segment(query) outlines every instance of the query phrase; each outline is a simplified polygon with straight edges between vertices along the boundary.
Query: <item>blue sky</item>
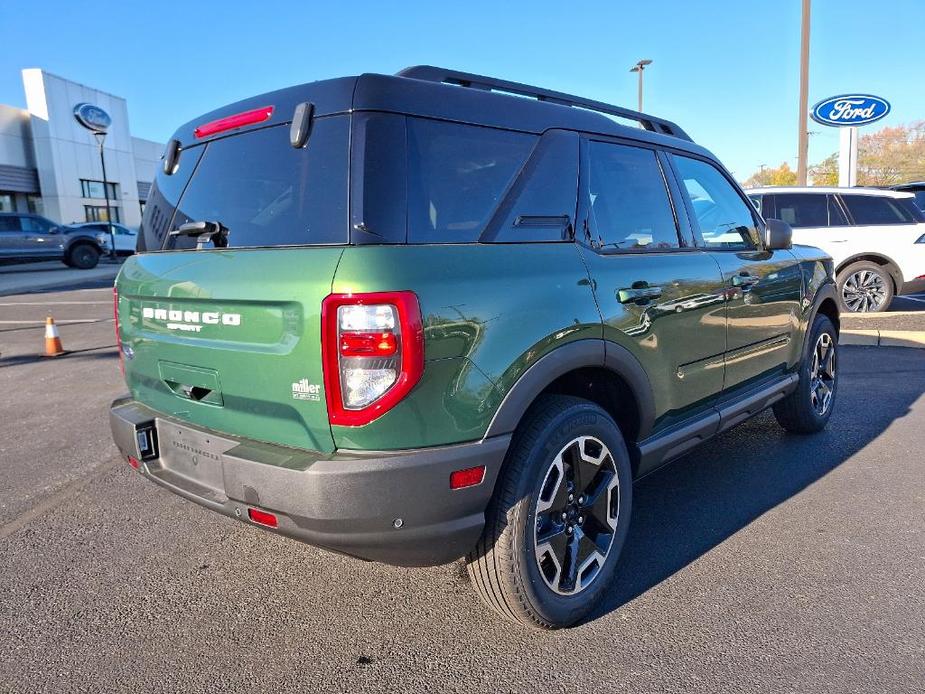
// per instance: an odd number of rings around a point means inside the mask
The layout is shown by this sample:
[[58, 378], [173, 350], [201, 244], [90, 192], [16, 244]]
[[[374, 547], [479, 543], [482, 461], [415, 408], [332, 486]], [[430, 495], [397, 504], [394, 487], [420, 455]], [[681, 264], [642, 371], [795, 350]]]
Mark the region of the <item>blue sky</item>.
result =
[[[741, 180], [763, 164], [775, 166], [786, 160], [796, 168], [800, 0], [687, 0], [584, 2], [364, 2], [223, 1], [65, 2], [58, 0], [0, 0], [0, 103], [25, 106], [20, 69], [35, 66], [127, 98], [133, 135], [165, 142], [175, 126], [226, 102], [293, 84], [367, 71], [390, 73], [410, 64], [431, 63], [545, 86], [631, 107], [636, 104], [636, 81], [628, 68], [641, 57], [655, 60], [646, 73], [646, 111], [677, 121], [695, 140], [714, 151]], [[810, 103], [844, 92], [868, 92], [890, 99], [894, 109], [882, 125], [925, 119], [922, 67], [925, 63], [925, 1], [814, 0], [810, 73]], [[838, 131], [811, 123], [810, 162], [818, 161], [838, 148]]]

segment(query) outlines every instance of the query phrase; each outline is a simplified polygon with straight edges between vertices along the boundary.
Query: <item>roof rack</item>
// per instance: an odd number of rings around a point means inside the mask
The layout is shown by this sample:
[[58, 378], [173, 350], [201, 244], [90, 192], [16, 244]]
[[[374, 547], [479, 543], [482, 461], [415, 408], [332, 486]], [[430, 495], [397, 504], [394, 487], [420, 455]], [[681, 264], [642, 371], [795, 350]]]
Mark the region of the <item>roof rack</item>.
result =
[[673, 122], [636, 111], [547, 89], [499, 79], [432, 66], [420, 65], [406, 68], [397, 73], [397, 76], [433, 82], [452, 84], [482, 90], [504, 92], [534, 98], [538, 100], [566, 106], [582, 108], [639, 122], [647, 130], [692, 141], [690, 137], [677, 125]]

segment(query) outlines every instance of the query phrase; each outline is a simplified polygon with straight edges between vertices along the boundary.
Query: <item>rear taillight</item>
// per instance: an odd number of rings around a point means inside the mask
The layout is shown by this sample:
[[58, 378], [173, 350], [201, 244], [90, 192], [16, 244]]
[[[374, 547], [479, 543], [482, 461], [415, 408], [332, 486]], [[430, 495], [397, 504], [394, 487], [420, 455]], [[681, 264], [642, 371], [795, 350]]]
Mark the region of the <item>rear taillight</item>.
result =
[[125, 371], [124, 357], [120, 333], [119, 314], [119, 301], [118, 290], [115, 285], [113, 288], [113, 308], [116, 344], [119, 357], [120, 368], [124, 377]]
[[337, 425], [358, 426], [371, 422], [393, 407], [412, 390], [423, 374], [424, 354], [423, 328], [419, 303], [413, 291], [329, 295], [322, 303], [322, 347], [326, 395], [330, 422]]

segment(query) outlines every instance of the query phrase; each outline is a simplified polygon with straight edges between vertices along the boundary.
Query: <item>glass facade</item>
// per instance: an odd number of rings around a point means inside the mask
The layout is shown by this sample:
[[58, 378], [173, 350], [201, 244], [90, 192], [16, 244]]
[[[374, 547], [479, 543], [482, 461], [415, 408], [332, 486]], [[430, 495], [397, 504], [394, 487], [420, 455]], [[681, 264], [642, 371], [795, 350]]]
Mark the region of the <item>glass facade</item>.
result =
[[[85, 215], [85, 221], [90, 222], [108, 221], [107, 216], [107, 210], [105, 205], [84, 205]], [[112, 222], [120, 222], [120, 209], [115, 206], [111, 206], [112, 218]]]
[[[85, 198], [92, 198], [105, 199], [103, 181], [81, 179], [82, 196]], [[111, 182], [107, 182], [106, 187], [108, 190], [108, 199], [113, 200], [118, 199], [118, 188], [116, 183]]]

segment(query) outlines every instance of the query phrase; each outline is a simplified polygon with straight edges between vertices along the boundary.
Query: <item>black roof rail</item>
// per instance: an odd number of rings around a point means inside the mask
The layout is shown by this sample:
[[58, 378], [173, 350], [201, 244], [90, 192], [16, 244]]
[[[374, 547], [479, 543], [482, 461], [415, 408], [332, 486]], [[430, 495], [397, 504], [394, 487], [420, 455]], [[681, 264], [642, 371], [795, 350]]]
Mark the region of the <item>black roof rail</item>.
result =
[[639, 122], [646, 130], [693, 141], [676, 123], [640, 112], [564, 93], [500, 79], [431, 66], [420, 65], [406, 68], [397, 73], [397, 76], [433, 82], [437, 82], [490, 91], [505, 92], [561, 105], [582, 108]]

